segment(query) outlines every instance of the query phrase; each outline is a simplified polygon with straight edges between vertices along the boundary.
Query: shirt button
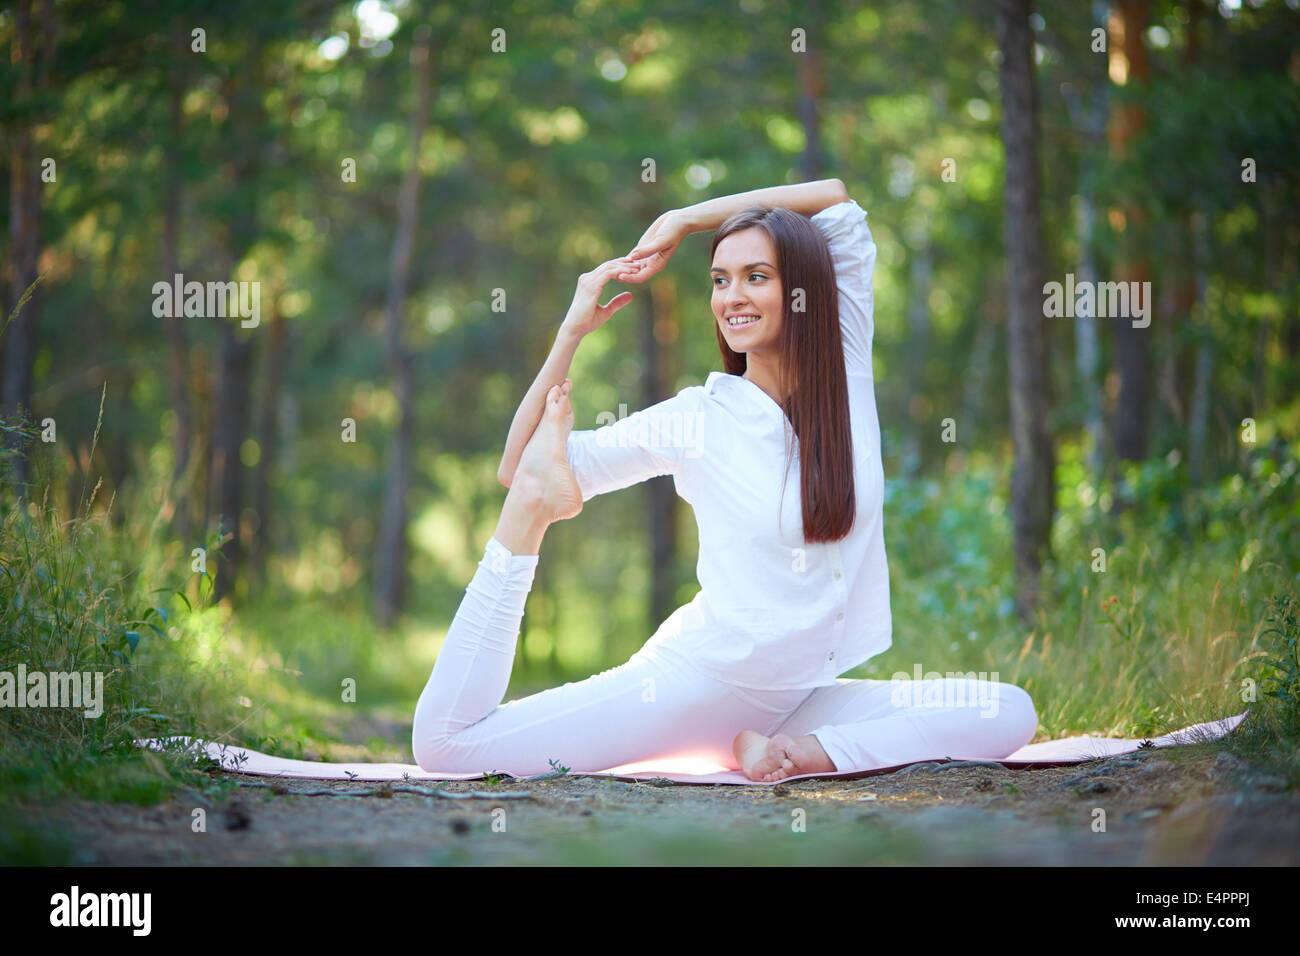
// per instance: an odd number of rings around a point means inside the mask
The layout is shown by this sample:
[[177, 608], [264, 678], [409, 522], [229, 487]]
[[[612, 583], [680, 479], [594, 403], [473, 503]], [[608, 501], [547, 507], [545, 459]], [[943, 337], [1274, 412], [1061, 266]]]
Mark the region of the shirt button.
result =
[[844, 616], [843, 613], [840, 613], [836, 615], [836, 621], [842, 621]]
[[838, 570], [834, 572], [834, 577], [835, 579], [839, 579], [842, 577], [842, 573]]
[[828, 660], [833, 661], [835, 656], [835, 655], [834, 651], [829, 654]]

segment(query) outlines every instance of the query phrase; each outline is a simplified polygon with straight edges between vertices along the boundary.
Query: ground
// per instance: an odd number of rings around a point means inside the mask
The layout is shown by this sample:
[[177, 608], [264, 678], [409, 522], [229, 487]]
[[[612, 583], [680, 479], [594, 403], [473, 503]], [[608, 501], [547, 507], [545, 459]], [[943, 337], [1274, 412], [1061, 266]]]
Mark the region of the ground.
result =
[[[687, 785], [572, 776], [542, 781], [418, 782], [419, 790], [480, 796], [452, 797], [389, 792], [380, 784], [283, 780], [223, 773], [236, 786], [226, 796], [183, 794], [152, 807], [68, 801], [27, 811], [33, 827], [64, 840], [69, 862], [92, 865], [425, 864], [615, 864], [928, 864], [1197, 866], [1258, 865], [1295, 866], [1300, 860], [1300, 801], [1280, 780], [1243, 762], [1217, 742], [1152, 750], [1061, 768], [1013, 770], [999, 766], [917, 765], [892, 774], [855, 779], [801, 780], [775, 786]], [[351, 737], [394, 728], [372, 723], [352, 726]], [[365, 753], [358, 743], [355, 754], [331, 747], [330, 759], [352, 759]], [[192, 832], [195, 808], [205, 810], [206, 832]], [[374, 753], [366, 759], [402, 759], [395, 753]]]

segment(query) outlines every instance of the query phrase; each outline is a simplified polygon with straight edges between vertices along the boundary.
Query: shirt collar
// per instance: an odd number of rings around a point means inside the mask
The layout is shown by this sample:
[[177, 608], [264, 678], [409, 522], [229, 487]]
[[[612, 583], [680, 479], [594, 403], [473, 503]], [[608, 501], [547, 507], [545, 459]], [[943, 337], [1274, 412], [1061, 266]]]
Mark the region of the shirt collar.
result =
[[715, 394], [718, 388], [729, 390], [739, 399], [747, 403], [747, 407], [762, 415], [779, 418], [784, 423], [785, 414], [778, 404], [758, 386], [743, 377], [719, 371], [711, 371], [706, 380], [704, 388], [705, 394]]

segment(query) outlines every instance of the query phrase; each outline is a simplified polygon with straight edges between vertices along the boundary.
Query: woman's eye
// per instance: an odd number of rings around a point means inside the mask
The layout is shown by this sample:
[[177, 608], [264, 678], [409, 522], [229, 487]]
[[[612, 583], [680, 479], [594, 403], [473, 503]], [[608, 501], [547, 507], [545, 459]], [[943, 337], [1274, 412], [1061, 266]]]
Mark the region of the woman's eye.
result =
[[[758, 273], [754, 273], [750, 274], [750, 278], [756, 277], [764, 279], [768, 278], [764, 274]], [[715, 277], [712, 283], [716, 286], [718, 281], [724, 277]]]

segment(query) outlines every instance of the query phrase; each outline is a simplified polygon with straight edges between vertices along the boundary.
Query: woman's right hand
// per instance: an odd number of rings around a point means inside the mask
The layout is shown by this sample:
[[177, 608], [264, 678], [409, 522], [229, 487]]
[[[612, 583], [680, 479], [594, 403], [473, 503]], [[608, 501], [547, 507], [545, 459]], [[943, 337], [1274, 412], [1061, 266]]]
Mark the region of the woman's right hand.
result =
[[579, 277], [573, 301], [560, 329], [585, 335], [605, 324], [614, 313], [632, 301], [633, 295], [629, 292], [621, 292], [604, 305], [600, 305], [598, 300], [606, 283], [612, 279], [620, 278], [628, 273], [631, 266], [630, 257], [620, 257], [605, 262]]

